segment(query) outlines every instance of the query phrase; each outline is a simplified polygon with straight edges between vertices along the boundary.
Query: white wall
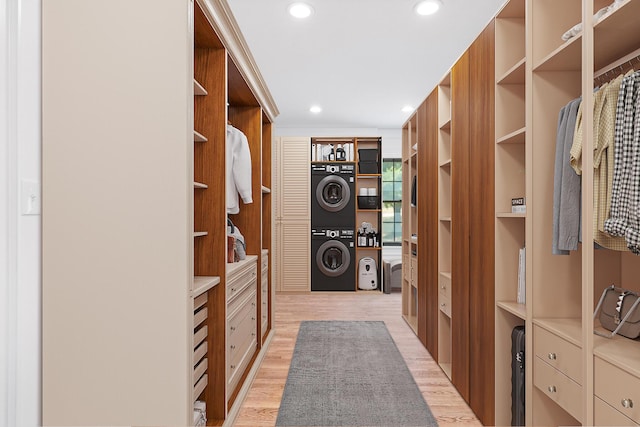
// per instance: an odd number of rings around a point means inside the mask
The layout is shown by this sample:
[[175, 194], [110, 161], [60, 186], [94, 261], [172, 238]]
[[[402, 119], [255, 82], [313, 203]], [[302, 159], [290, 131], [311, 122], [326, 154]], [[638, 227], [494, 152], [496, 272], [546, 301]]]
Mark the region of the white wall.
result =
[[[401, 128], [395, 129], [367, 128], [301, 128], [285, 127], [281, 128], [277, 126], [277, 119], [274, 133], [276, 137], [292, 136], [311, 137], [349, 137], [358, 136], [362, 137], [373, 136], [378, 136], [382, 137], [382, 158], [401, 158], [402, 154], [402, 132]], [[382, 252], [382, 256], [383, 260], [390, 259], [397, 259], [401, 258], [401, 246], [384, 246]]]
[[4, 93], [0, 107], [0, 230], [0, 272], [0, 427], [19, 426], [36, 426], [41, 424], [40, 386], [41, 378], [40, 322], [41, 316], [40, 215], [22, 215], [21, 200], [29, 195], [21, 191], [21, 183], [25, 181], [35, 183], [35, 206], [39, 206], [41, 140], [40, 113], [40, 0], [0, 0], [0, 19], [5, 25], [0, 26], [0, 93]]

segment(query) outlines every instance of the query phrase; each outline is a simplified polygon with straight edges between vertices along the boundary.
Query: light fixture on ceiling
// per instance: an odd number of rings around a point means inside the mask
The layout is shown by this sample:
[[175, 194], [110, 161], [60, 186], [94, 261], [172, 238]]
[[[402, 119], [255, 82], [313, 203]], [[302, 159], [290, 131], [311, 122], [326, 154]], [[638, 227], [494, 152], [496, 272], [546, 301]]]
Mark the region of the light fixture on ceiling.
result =
[[442, 0], [425, 0], [418, 3], [414, 8], [416, 13], [423, 16], [427, 15], [431, 15], [435, 13], [439, 10], [442, 5]]
[[288, 10], [289, 14], [296, 18], [303, 19], [309, 17], [313, 12], [313, 8], [309, 5], [305, 3], [300, 2], [296, 2], [289, 5]]
[[314, 105], [310, 107], [309, 111], [312, 113], [317, 114], [321, 112], [322, 110], [322, 108], [321, 107], [317, 105]]
[[410, 106], [411, 105], [407, 105], [403, 107], [401, 111], [405, 113], [410, 113], [414, 111], [414, 107]]

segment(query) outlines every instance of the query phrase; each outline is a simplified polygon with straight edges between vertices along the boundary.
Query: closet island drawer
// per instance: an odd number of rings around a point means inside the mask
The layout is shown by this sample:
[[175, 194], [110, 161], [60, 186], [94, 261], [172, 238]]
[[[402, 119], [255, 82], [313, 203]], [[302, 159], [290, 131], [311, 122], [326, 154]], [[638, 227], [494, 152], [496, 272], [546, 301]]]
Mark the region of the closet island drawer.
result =
[[621, 413], [599, 398], [594, 396], [594, 424], [598, 426], [636, 426], [637, 424], [632, 420]]
[[261, 268], [261, 272], [265, 272], [268, 271], [269, 262], [268, 251], [263, 251], [262, 256]]
[[228, 303], [227, 310], [227, 316], [229, 317], [233, 315], [240, 307], [244, 306], [247, 300], [251, 298], [253, 293], [254, 305], [255, 303], [255, 294], [257, 291], [257, 284], [254, 279], [250, 284], [242, 289], [231, 302]]
[[581, 348], [573, 344], [541, 327], [534, 325], [534, 351], [535, 355], [579, 384], [582, 384], [582, 357]]
[[256, 284], [255, 283], [257, 276], [257, 271], [255, 262], [251, 267], [237, 276], [230, 278], [227, 287], [227, 298], [230, 302], [234, 297], [240, 293], [248, 286], [252, 283]]
[[636, 423], [640, 423], [640, 379], [613, 365], [595, 356], [594, 361], [594, 394], [614, 408]]
[[238, 307], [235, 311], [230, 313], [227, 323], [228, 325], [228, 333], [229, 345], [242, 343], [242, 338], [236, 338], [236, 336], [247, 336], [256, 331], [250, 329], [251, 323], [256, 324], [256, 293], [254, 292], [250, 293], [247, 298], [243, 299], [243, 304]]
[[248, 256], [247, 259], [238, 263], [227, 264], [227, 301], [231, 301], [234, 297], [243, 291], [248, 285], [257, 280], [257, 256]]
[[582, 387], [560, 371], [554, 368], [548, 364], [539, 357], [535, 357], [534, 368], [534, 385], [566, 411], [580, 422], [582, 416]]

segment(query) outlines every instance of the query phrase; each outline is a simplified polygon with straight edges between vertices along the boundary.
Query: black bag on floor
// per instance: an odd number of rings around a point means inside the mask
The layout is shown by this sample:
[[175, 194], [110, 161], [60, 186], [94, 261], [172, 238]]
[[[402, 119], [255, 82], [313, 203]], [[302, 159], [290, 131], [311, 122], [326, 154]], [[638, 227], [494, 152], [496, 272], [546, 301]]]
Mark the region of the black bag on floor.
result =
[[524, 326], [516, 326], [512, 332], [512, 362], [511, 360], [512, 373], [511, 377], [512, 381], [512, 390], [511, 394], [512, 398], [512, 411], [511, 426], [525, 426], [525, 331]]

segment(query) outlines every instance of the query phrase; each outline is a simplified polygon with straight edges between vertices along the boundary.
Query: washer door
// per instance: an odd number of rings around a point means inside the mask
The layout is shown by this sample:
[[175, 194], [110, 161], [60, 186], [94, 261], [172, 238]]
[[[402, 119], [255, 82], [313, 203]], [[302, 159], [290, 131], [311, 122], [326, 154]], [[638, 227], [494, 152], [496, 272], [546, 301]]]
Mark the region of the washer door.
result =
[[351, 197], [349, 185], [342, 177], [335, 175], [329, 175], [322, 179], [319, 183], [316, 189], [316, 198], [320, 206], [327, 211], [332, 212], [337, 212], [343, 209], [348, 203]]
[[336, 277], [342, 275], [349, 268], [350, 262], [350, 253], [348, 247], [342, 242], [335, 240], [331, 240], [322, 244], [318, 249], [316, 256], [316, 263], [319, 270], [328, 277]]

